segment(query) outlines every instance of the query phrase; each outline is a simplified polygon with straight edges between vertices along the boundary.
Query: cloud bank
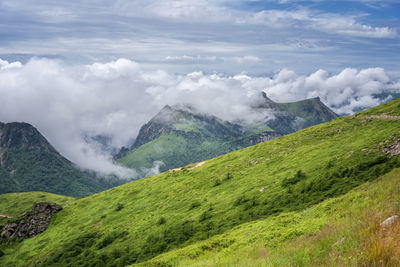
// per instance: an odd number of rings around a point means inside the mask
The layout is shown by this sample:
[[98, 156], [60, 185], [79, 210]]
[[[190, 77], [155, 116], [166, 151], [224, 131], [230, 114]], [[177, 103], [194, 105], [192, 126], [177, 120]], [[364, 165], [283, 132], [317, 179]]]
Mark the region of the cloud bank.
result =
[[[390, 90], [400, 92], [400, 82], [389, 77], [382, 68], [372, 68], [360, 70], [347, 68], [336, 74], [331, 74], [324, 70], [319, 70], [309, 75], [299, 75], [289, 69], [283, 69], [271, 77], [254, 77], [244, 74], [229, 76], [221, 74], [205, 74], [201, 72], [194, 72], [183, 75], [172, 74], [162, 70], [144, 71], [138, 63], [125, 59], [121, 59], [105, 63], [96, 63], [88, 65], [66, 65], [62, 61], [43, 58], [34, 58], [25, 64], [0, 60], [0, 122], [22, 121], [30, 123], [38, 128], [60, 153], [83, 168], [94, 170], [103, 174], [114, 174], [126, 178], [136, 177], [136, 172], [113, 163], [110, 155], [101, 150], [97, 143], [87, 142], [87, 136], [106, 136], [112, 140], [111, 145], [116, 148], [126, 145], [136, 137], [140, 127], [150, 119], [166, 104], [171, 105], [182, 103], [190, 104], [200, 111], [213, 114], [225, 120], [248, 120], [255, 117], [250, 105], [260, 96], [260, 92], [264, 91], [275, 101], [286, 102], [319, 96], [324, 103], [340, 114], [350, 114], [360, 109], [375, 106], [382, 101], [372, 96]], [[161, 163], [156, 161], [154, 167], [147, 171], [156, 173]]]

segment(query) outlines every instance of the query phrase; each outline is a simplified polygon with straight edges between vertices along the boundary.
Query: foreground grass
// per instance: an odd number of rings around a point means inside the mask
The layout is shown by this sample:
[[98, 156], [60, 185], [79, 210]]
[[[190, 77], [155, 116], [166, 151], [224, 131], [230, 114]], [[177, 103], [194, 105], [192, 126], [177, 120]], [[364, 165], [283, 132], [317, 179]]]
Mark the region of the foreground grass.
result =
[[[366, 118], [362, 116], [352, 116], [337, 119], [331, 122], [308, 128], [293, 134], [238, 151], [207, 161], [200, 167], [190, 170], [190, 166], [173, 173], [165, 173], [140, 180], [72, 202], [69, 206], [55, 215], [48, 229], [43, 233], [33, 238], [0, 248], [5, 253], [0, 259], [0, 265], [23, 266], [34, 264], [41, 266], [123, 266], [135, 263], [143, 263], [169, 251], [184, 248], [192, 254], [183, 256], [189, 265], [198, 262], [211, 260], [216, 261], [208, 264], [230, 264], [235, 262], [229, 259], [243, 260], [237, 265], [245, 265], [247, 260], [264, 265], [265, 259], [254, 255], [276, 255], [276, 265], [281, 263], [279, 247], [295, 238], [314, 236], [331, 222], [331, 214], [341, 213], [340, 207], [346, 210], [349, 205], [340, 206], [340, 199], [328, 200], [343, 195], [359, 185], [370, 182], [400, 166], [399, 155], [388, 157], [386, 151], [400, 140], [400, 119]], [[303, 247], [298, 252], [286, 254], [295, 257], [281, 262], [287, 265], [298, 262], [307, 265], [307, 259], [316, 253], [312, 248]], [[396, 100], [374, 109], [373, 116], [382, 114], [381, 109], [397, 111], [400, 100]], [[327, 210], [311, 208], [322, 201]], [[219, 239], [225, 233], [232, 233], [233, 239], [228, 235]], [[335, 236], [331, 238], [335, 243], [340, 239]], [[160, 265], [169, 265], [169, 258]], [[336, 205], [336, 211], [329, 208]], [[171, 255], [171, 261], [178, 257]], [[210, 251], [209, 256], [203, 251]]]
[[301, 212], [284, 213], [273, 217], [239, 226], [225, 234], [216, 236], [208, 240], [177, 250], [161, 255], [150, 261], [132, 266], [353, 266], [357, 265], [368, 266], [400, 266], [400, 225], [399, 221], [388, 227], [383, 227], [379, 224], [390, 216], [400, 215], [400, 171], [398, 169], [372, 182], [367, 183], [355, 189], [343, 196], [327, 200]]

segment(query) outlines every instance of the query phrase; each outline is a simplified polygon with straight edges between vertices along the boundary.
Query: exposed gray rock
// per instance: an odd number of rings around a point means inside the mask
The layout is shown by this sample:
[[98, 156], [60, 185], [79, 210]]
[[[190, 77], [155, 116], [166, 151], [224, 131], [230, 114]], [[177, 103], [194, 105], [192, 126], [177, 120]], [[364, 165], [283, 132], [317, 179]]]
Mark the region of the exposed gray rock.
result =
[[397, 215], [393, 215], [395, 216], [392, 216], [383, 221], [380, 225], [383, 227], [386, 227], [391, 225], [396, 222], [399, 218]]
[[54, 204], [43, 202], [41, 202], [34, 205], [31, 212], [24, 214], [17, 220], [13, 222], [9, 223], [4, 226], [0, 226], [1, 232], [0, 236], [3, 238], [27, 238], [35, 236], [43, 232], [47, 227], [50, 222], [52, 216], [63, 208], [55, 203]]
[[383, 153], [384, 151], [390, 157], [395, 156], [400, 154], [400, 140], [395, 140], [393, 143], [383, 149]]

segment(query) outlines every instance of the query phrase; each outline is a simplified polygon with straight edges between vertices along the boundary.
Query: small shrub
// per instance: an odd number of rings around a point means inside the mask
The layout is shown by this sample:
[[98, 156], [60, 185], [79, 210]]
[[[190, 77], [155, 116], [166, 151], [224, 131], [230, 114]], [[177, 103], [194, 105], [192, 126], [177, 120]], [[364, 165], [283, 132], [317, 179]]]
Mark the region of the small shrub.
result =
[[247, 202], [248, 201], [250, 200], [244, 195], [242, 195], [238, 197], [235, 201], [233, 205], [236, 206], [238, 206]]
[[199, 218], [199, 222], [202, 222], [212, 217], [209, 211], [206, 211], [202, 213]]
[[4, 254], [4, 253], [1, 249], [0, 251], [0, 256], [1, 258]]
[[201, 204], [199, 201], [195, 201], [191, 203], [189, 210], [195, 209], [196, 208], [202, 205]]
[[221, 185], [222, 183], [220, 179], [216, 179], [214, 182], [213, 187], [215, 187]]
[[114, 239], [113, 238], [111, 235], [108, 235], [100, 241], [97, 246], [98, 249], [101, 249], [107, 246], [112, 243]]
[[158, 225], [162, 225], [166, 223], [166, 221], [165, 217], [160, 217], [158, 221], [157, 222]]
[[129, 251], [127, 251], [120, 259], [120, 266], [125, 266], [135, 263], [137, 260], [137, 255], [134, 254]]
[[293, 185], [299, 182], [307, 177], [301, 170], [298, 170], [294, 176], [290, 178], [286, 178], [282, 180], [281, 186], [285, 188], [291, 185]]
[[120, 258], [121, 256], [121, 251], [117, 249], [113, 249], [111, 253], [111, 257], [115, 259]]
[[244, 206], [244, 210], [246, 210], [251, 209], [251, 208], [256, 206], [259, 205], [258, 201], [254, 198], [246, 202]]
[[101, 249], [109, 245], [115, 240], [119, 238], [121, 238], [127, 235], [129, 233], [125, 231], [121, 232], [112, 232], [110, 233], [102, 239], [100, 241], [97, 245], [97, 249]]
[[123, 209], [124, 207], [125, 206], [121, 203], [118, 203], [116, 208], [115, 211], [119, 211]]

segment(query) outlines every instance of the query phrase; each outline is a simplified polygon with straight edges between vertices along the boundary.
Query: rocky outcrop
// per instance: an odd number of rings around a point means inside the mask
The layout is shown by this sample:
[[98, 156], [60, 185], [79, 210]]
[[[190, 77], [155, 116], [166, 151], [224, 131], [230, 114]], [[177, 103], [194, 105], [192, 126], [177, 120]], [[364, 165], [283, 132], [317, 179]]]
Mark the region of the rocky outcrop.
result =
[[392, 157], [400, 154], [400, 140], [395, 140], [394, 142], [384, 148], [383, 147], [383, 152], [384, 152], [390, 157]]
[[35, 236], [41, 233], [46, 229], [50, 222], [52, 216], [63, 208], [55, 203], [54, 204], [43, 202], [41, 202], [34, 205], [31, 212], [24, 214], [17, 220], [9, 223], [4, 226], [0, 226], [1, 234], [1, 238], [27, 238]]
[[392, 216], [383, 221], [380, 225], [383, 227], [387, 227], [392, 225], [393, 224], [397, 221], [398, 221], [399, 217], [400, 216], [395, 215], [393, 216]]
[[282, 135], [276, 132], [268, 131], [270, 132], [264, 132], [257, 136], [256, 136], [250, 141], [251, 145], [260, 143], [264, 142], [269, 141], [276, 138], [281, 137]]

